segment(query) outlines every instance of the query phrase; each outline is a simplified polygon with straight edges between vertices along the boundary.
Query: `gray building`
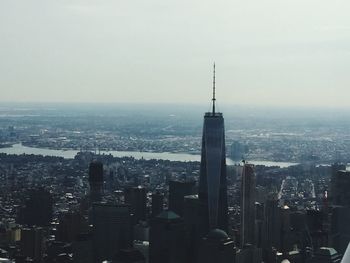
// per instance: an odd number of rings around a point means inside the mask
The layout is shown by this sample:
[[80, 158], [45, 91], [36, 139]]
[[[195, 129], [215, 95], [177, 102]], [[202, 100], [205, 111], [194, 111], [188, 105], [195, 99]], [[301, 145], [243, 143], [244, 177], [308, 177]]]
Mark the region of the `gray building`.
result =
[[89, 168], [89, 176], [90, 196], [90, 202], [92, 203], [101, 201], [103, 196], [103, 185], [104, 181], [103, 172], [103, 164], [100, 162], [95, 160], [90, 163]]
[[256, 178], [254, 170], [254, 166], [249, 164], [244, 164], [242, 175], [241, 184], [241, 246], [244, 246], [246, 244], [254, 244], [255, 238], [255, 194]]
[[343, 170], [339, 170], [332, 176], [331, 189], [333, 189], [332, 197], [333, 203], [333, 205], [344, 206], [350, 207], [350, 190], [349, 192], [350, 186], [350, 171]]
[[181, 263], [185, 262], [185, 226], [183, 221], [178, 215], [171, 211], [164, 211], [151, 220], [150, 233], [149, 256], [149, 263]]
[[222, 113], [215, 112], [215, 66], [214, 64], [213, 97], [212, 112], [205, 113], [204, 119], [202, 141], [199, 189], [199, 200], [201, 201], [203, 208], [202, 219], [207, 225], [207, 234], [211, 228], [212, 229], [218, 228], [227, 231], [228, 219], [227, 187], [226, 168], [225, 134], [224, 125], [224, 119]]
[[184, 197], [188, 195], [191, 195], [195, 193], [195, 181], [188, 181], [170, 180], [169, 183], [169, 210], [170, 210], [181, 216], [183, 216], [184, 210]]
[[222, 230], [218, 229], [213, 229], [203, 238], [200, 247], [198, 259], [198, 263], [210, 263], [214, 262], [219, 263], [235, 263], [235, 254], [236, 252], [233, 240]]
[[137, 224], [140, 220], [142, 221], [146, 220], [147, 214], [147, 204], [146, 189], [143, 187], [140, 186], [136, 187], [129, 187], [124, 190], [125, 203], [130, 205], [131, 210], [133, 217], [134, 224]]
[[93, 238], [93, 244], [94, 258], [95, 262], [101, 262], [104, 260], [111, 260], [118, 253], [120, 249], [126, 249], [132, 247], [132, 228], [130, 212], [130, 207], [127, 205], [119, 205], [103, 203], [95, 203], [92, 208]]

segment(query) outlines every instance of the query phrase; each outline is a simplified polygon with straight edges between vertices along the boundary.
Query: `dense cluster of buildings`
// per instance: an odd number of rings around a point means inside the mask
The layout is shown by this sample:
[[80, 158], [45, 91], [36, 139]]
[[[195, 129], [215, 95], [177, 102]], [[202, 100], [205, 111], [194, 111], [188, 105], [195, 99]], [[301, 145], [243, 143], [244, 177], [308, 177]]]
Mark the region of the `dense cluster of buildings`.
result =
[[200, 163], [186, 163], [154, 160], [148, 161], [80, 153], [73, 160], [51, 157], [0, 155], [0, 178], [3, 184], [0, 188], [0, 262], [34, 263], [58, 262], [99, 263], [103, 262], [126, 263], [215, 263], [331, 263], [340, 262], [350, 241], [350, 174], [345, 165], [319, 166], [309, 163], [283, 169], [276, 167], [255, 167], [244, 160], [240, 165], [226, 166], [225, 128], [223, 114], [215, 111], [215, 88], [214, 84], [213, 109], [204, 116]]

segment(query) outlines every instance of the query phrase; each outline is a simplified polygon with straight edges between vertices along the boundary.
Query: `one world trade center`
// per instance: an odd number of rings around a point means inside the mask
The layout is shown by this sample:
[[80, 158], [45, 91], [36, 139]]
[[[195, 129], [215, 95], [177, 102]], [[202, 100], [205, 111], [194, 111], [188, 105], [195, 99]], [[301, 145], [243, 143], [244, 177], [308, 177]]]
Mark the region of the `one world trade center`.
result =
[[214, 63], [213, 86], [212, 111], [205, 113], [204, 119], [202, 140], [201, 159], [199, 189], [199, 198], [202, 209], [201, 216], [207, 232], [209, 230], [218, 228], [227, 231], [228, 217], [227, 191], [226, 168], [225, 140], [224, 125], [224, 119], [222, 113], [216, 112], [215, 107], [216, 98], [215, 97], [215, 65]]

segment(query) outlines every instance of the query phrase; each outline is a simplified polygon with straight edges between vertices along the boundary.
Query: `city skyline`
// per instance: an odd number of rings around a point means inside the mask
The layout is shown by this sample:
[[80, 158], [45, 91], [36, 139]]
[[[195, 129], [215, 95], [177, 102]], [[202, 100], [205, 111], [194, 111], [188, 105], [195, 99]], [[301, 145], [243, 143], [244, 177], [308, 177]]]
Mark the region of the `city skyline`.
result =
[[[205, 262], [232, 263], [249, 263], [316, 262], [339, 263], [348, 245], [350, 229], [346, 226], [350, 216], [349, 198], [350, 172], [345, 170], [348, 162], [346, 140], [341, 140], [341, 149], [332, 139], [331, 127], [325, 126], [327, 137], [322, 137], [322, 129], [314, 127], [315, 133], [299, 118], [302, 134], [293, 133], [293, 126], [289, 119], [286, 132], [276, 126], [277, 120], [272, 118], [276, 133], [262, 129], [254, 122], [253, 137], [243, 123], [231, 123], [235, 130], [227, 129], [228, 137], [226, 141], [223, 113], [216, 110], [216, 77], [214, 63], [211, 110], [205, 113], [201, 141], [198, 134], [191, 134], [189, 123], [179, 116], [177, 129], [167, 115], [164, 130], [160, 116], [152, 116], [157, 125], [143, 117], [134, 119], [127, 115], [122, 115], [121, 122], [114, 117], [99, 115], [94, 118], [74, 112], [70, 121], [68, 108], [62, 116], [63, 123], [58, 115], [27, 115], [18, 115], [19, 109], [4, 110], [4, 128], [0, 129], [0, 137], [4, 147], [23, 145], [68, 149], [65, 145], [80, 144], [80, 151], [73, 157], [64, 158], [44, 156], [42, 149], [38, 148], [40, 155], [23, 155], [0, 154], [0, 177], [2, 181], [0, 199], [0, 221], [4, 235], [0, 236], [1, 256], [9, 262], [33, 262], [41, 263], [64, 262], [98, 263], [108, 261], [115, 263], [137, 262], [142, 263], [175, 262], [180, 263]], [[96, 150], [99, 141], [112, 148], [113, 139], [119, 140], [127, 150], [159, 149], [166, 154], [165, 146], [173, 148], [179, 153], [181, 148], [200, 149], [200, 162], [163, 160], [156, 158], [115, 157]], [[238, 150], [242, 155], [252, 150], [267, 158], [295, 158], [297, 153], [302, 159], [300, 163], [291, 163], [284, 167], [277, 165], [252, 165], [244, 160], [234, 164], [226, 162], [226, 149], [229, 145], [229, 157]], [[334, 130], [338, 136], [343, 133], [348, 138], [347, 126], [341, 125]], [[321, 160], [321, 146], [326, 148], [328, 163]], [[309, 142], [309, 135], [317, 137], [316, 146]], [[93, 151], [81, 145], [88, 142], [92, 143]], [[181, 142], [182, 135], [188, 139], [189, 144]], [[120, 130], [113, 128], [113, 122], [117, 122]], [[259, 144], [253, 144], [252, 138], [258, 138]], [[194, 125], [191, 129], [200, 130], [200, 125]], [[268, 151], [261, 152], [265, 144]], [[242, 131], [246, 139], [239, 136]], [[152, 141], [161, 143], [155, 146]], [[48, 117], [55, 120], [47, 122]], [[59, 136], [66, 131], [66, 136]]]
[[2, 94], [1, 101], [43, 102], [158, 103], [204, 103], [211, 88], [210, 81], [211, 64], [216, 60], [218, 67], [217, 81], [221, 91], [217, 96], [222, 104], [278, 106], [347, 107], [349, 77], [347, 71], [349, 60], [350, 21], [346, 11], [350, 4], [344, 0], [333, 3], [314, 1], [283, 1], [271, 0], [260, 3], [230, 1], [208, 2], [180, 2], [165, 4], [159, 0], [121, 3], [110, 1], [99, 2], [95, 1], [36, 1], [29, 3], [5, 0], [0, 3], [0, 54], [1, 58], [0, 65]]

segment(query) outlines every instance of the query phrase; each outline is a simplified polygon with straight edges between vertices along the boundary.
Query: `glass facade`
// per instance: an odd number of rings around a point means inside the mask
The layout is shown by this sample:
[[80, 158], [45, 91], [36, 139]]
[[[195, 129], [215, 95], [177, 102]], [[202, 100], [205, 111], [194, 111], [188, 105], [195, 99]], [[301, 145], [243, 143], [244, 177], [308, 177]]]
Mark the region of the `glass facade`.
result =
[[226, 170], [225, 138], [224, 127], [224, 119], [221, 113], [206, 113], [204, 119], [202, 143], [200, 177], [199, 188], [199, 198], [203, 206], [205, 211], [203, 214], [207, 221], [209, 229], [219, 228], [225, 230], [227, 229], [227, 193]]

